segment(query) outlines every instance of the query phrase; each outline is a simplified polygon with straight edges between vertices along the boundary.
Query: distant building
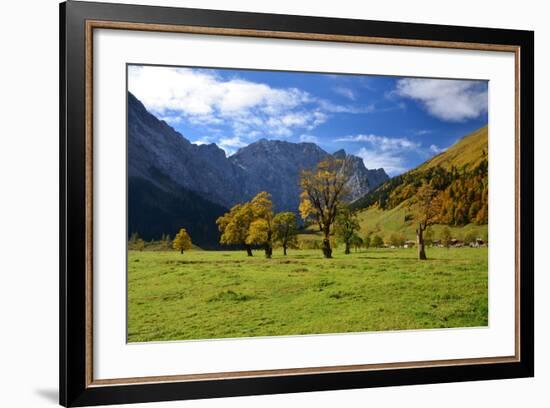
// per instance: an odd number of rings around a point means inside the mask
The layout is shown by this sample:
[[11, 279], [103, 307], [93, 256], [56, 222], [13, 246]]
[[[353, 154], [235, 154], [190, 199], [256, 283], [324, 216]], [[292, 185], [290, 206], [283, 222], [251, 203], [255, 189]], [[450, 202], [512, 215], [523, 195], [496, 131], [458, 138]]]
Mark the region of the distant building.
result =
[[476, 238], [474, 242], [473, 240], [470, 244], [470, 247], [480, 247], [485, 245], [485, 241], [481, 238]]
[[416, 242], [417, 241], [411, 240], [406, 240], [404, 244], [404, 248], [413, 248], [415, 246]]
[[464, 245], [464, 241], [453, 238], [453, 239], [450, 240], [450, 245], [454, 247], [463, 247]]

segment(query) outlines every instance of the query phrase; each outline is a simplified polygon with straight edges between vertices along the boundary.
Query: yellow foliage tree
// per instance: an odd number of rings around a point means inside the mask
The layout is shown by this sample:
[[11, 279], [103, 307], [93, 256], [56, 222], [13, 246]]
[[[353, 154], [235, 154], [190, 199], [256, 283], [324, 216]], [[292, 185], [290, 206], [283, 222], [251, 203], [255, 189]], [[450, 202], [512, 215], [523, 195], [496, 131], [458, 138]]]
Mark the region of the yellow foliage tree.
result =
[[246, 243], [250, 245], [263, 245], [264, 247], [266, 257], [269, 258], [271, 257], [271, 253], [269, 247], [268, 241], [270, 240], [270, 231], [268, 223], [262, 219], [256, 219], [251, 223], [246, 240]]
[[348, 192], [346, 186], [350, 172], [350, 163], [347, 159], [341, 160], [330, 157], [319, 163], [314, 171], [307, 170], [302, 172], [300, 179], [300, 186], [302, 190], [300, 197], [301, 201], [299, 206], [300, 214], [304, 220], [311, 219], [318, 225], [320, 230], [323, 234], [323, 241], [322, 250], [325, 257], [332, 258], [332, 250], [330, 242], [330, 236], [332, 231], [332, 227], [342, 202]]
[[216, 222], [221, 233], [220, 243], [227, 245], [244, 245], [247, 252], [248, 256], [252, 256], [252, 245], [260, 245], [264, 246], [266, 257], [270, 259], [272, 255], [273, 239], [273, 220], [274, 216], [272, 208], [271, 195], [266, 192], [260, 192], [249, 202], [235, 205], [229, 212], [218, 218]]
[[251, 211], [252, 211], [254, 219], [251, 223], [247, 234], [246, 243], [250, 245], [263, 245], [264, 247], [266, 258], [271, 258], [273, 250], [273, 221], [274, 215], [272, 209], [273, 205], [270, 199], [271, 195], [265, 191], [257, 194], [250, 202]]
[[192, 243], [191, 238], [187, 232], [185, 228], [181, 228], [178, 233], [175, 237], [172, 244], [173, 249], [178, 250], [179, 250], [182, 255], [184, 250], [188, 250], [192, 248]]
[[221, 233], [220, 242], [221, 244], [230, 245], [244, 245], [247, 252], [248, 256], [252, 256], [251, 244], [247, 243], [247, 239], [251, 223], [254, 219], [254, 215], [250, 203], [236, 204], [229, 212], [218, 218], [216, 222]]

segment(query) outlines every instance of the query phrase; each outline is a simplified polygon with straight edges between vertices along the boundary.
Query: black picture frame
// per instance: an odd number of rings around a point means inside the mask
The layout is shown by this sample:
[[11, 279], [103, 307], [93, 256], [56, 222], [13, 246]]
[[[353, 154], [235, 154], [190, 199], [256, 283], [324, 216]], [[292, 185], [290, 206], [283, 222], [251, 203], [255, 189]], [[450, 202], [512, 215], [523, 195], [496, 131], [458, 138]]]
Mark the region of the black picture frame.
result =
[[[528, 31], [328, 18], [114, 4], [68, 1], [60, 5], [60, 258], [60, 403], [65, 406], [79, 406], [129, 403], [330, 390], [527, 377], [534, 375], [534, 32]], [[205, 27], [346, 36], [365, 36], [376, 38], [503, 45], [519, 47], [519, 130], [522, 142], [517, 152], [516, 165], [520, 169], [519, 190], [516, 195], [521, 198], [521, 209], [519, 213], [519, 239], [517, 243], [522, 249], [517, 265], [520, 269], [519, 280], [519, 361], [501, 363], [446, 365], [393, 369], [264, 376], [243, 378], [93, 386], [87, 379], [87, 309], [90, 301], [86, 283], [86, 203], [88, 199], [86, 192], [86, 22], [90, 20]]]

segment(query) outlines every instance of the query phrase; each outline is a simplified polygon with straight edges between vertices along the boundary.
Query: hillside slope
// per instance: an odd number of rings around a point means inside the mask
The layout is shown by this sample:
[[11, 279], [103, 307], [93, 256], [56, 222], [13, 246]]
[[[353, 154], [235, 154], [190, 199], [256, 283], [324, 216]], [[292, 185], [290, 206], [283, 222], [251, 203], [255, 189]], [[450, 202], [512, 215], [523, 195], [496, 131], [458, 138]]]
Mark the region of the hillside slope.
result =
[[439, 166], [449, 171], [453, 166], [461, 170], [465, 165], [468, 169], [472, 169], [479, 165], [486, 155], [488, 147], [488, 127], [484, 126], [476, 131], [464, 137], [445, 151], [435, 156], [412, 171], [422, 171]]
[[435, 191], [442, 203], [437, 226], [432, 228], [436, 233], [446, 225], [456, 233], [465, 226], [469, 226], [462, 233], [472, 230], [482, 236], [486, 235], [488, 219], [488, 130], [486, 126], [461, 139], [446, 151], [434, 157], [412, 170], [389, 180], [353, 203], [353, 207], [360, 211], [359, 216], [363, 231], [376, 232], [386, 237], [390, 232], [401, 232], [409, 238], [414, 237], [415, 226], [411, 216], [419, 211], [416, 204], [417, 192], [422, 185], [429, 184]]
[[177, 186], [170, 186], [170, 180], [164, 180], [161, 187], [142, 178], [128, 177], [128, 231], [130, 235], [137, 232], [145, 240], [157, 239], [164, 234], [170, 234], [172, 238], [180, 228], [185, 227], [192, 238], [194, 244], [204, 249], [213, 249], [221, 247], [218, 242], [219, 233], [216, 223], [216, 219], [228, 210], [226, 208], [211, 202], [194, 192]]

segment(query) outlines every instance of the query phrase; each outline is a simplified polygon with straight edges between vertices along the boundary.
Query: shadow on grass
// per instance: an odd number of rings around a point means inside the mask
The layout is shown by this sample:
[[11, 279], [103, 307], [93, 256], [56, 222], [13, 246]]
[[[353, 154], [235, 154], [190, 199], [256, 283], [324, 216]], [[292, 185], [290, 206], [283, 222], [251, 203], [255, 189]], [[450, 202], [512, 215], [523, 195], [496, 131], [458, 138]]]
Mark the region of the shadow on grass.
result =
[[420, 260], [415, 257], [407, 257], [385, 256], [358, 256], [354, 258], [356, 259], [360, 259], [379, 260], [400, 260], [417, 261], [421, 262], [438, 261], [450, 261], [455, 260], [452, 258], [432, 258], [428, 257], [428, 259], [424, 260]]

